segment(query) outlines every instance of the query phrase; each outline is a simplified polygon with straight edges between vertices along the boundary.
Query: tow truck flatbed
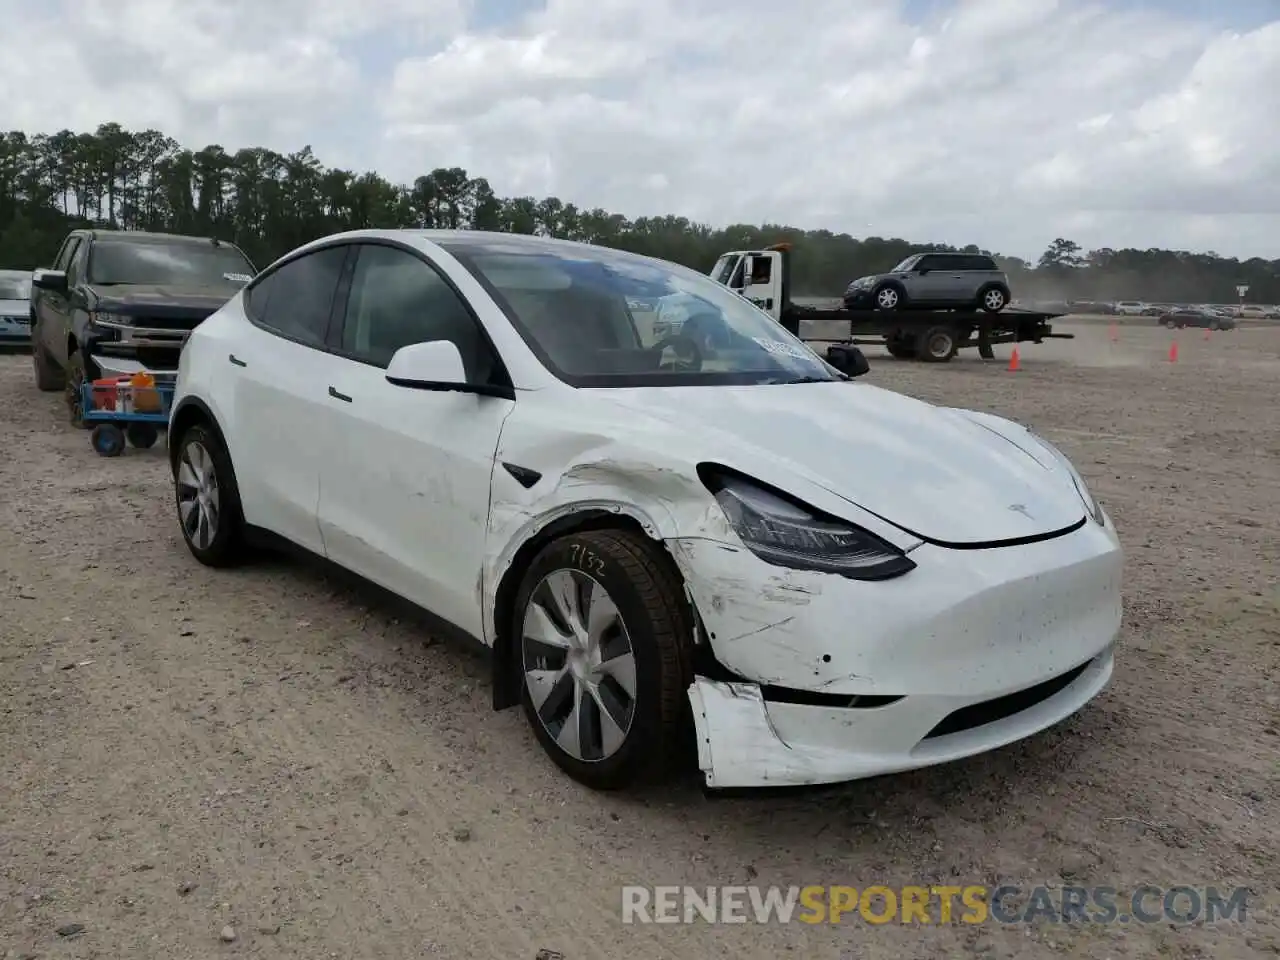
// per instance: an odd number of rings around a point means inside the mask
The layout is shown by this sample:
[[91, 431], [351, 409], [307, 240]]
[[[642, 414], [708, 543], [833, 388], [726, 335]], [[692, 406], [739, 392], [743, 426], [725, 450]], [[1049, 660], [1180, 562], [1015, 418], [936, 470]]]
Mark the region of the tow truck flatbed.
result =
[[[983, 359], [993, 359], [995, 344], [1027, 342], [1041, 343], [1046, 339], [1072, 339], [1074, 334], [1054, 332], [1050, 322], [1063, 314], [1010, 307], [998, 313], [970, 310], [912, 310], [884, 311], [872, 309], [824, 308], [791, 303], [779, 321], [806, 342], [825, 343], [835, 347], [850, 345], [882, 345], [895, 357], [932, 362], [948, 362], [960, 349], [976, 347]], [[844, 324], [847, 334], [835, 338], [817, 335], [816, 324]]]
[[[1041, 343], [1046, 339], [1072, 339], [1074, 334], [1054, 332], [1050, 321], [1065, 314], [1024, 309], [1010, 305], [996, 312], [974, 309], [900, 309], [850, 308], [841, 300], [827, 301], [827, 305], [800, 304], [791, 298], [791, 244], [782, 243], [758, 250], [734, 251], [721, 255], [710, 275], [774, 317], [784, 328], [807, 342], [828, 344], [827, 359], [839, 367], [847, 356], [844, 348], [862, 345], [883, 345], [892, 356], [935, 363], [949, 362], [960, 349], [976, 347], [983, 359], [993, 359], [995, 344], [1027, 342]], [[835, 335], [821, 335], [815, 327], [841, 325], [845, 331]]]

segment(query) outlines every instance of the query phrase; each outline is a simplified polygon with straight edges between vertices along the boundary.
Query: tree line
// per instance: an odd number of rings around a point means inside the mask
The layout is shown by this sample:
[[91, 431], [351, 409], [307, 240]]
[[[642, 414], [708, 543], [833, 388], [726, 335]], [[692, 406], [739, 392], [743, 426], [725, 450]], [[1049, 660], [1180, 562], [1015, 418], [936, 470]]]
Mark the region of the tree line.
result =
[[[793, 284], [798, 295], [837, 296], [854, 277], [886, 270], [912, 253], [930, 250], [993, 253], [971, 245], [963, 248], [769, 224], [714, 227], [674, 215], [630, 218], [600, 208], [584, 209], [556, 197], [498, 197], [487, 180], [456, 167], [435, 169], [406, 184], [396, 184], [376, 173], [325, 167], [308, 146], [287, 155], [257, 146], [230, 152], [217, 144], [191, 151], [158, 130], [130, 131], [108, 122], [92, 132], [0, 133], [0, 268], [26, 269], [49, 265], [68, 230], [89, 227], [208, 235], [238, 244], [260, 267], [298, 245], [328, 233], [357, 228], [465, 228], [562, 237], [657, 256], [706, 272], [722, 252], [788, 241], [794, 245]], [[1238, 260], [1207, 252], [1123, 249], [1084, 250], [1076, 243], [1059, 237], [1035, 263], [993, 254], [1010, 275], [1015, 297], [1026, 300], [1096, 300], [1139, 299], [1161, 302], [1236, 302], [1236, 284], [1249, 284], [1249, 302], [1280, 303], [1280, 260]]]

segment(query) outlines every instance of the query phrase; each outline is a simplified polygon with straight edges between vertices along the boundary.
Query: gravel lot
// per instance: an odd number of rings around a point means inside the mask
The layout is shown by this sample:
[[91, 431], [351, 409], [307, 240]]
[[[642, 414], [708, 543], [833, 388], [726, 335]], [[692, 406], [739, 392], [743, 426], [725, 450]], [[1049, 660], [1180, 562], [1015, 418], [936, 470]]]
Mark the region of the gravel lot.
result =
[[[937, 401], [989, 410], [1030, 423], [1069, 452], [1117, 521], [1127, 551], [1126, 624], [1113, 684], [1093, 705], [1055, 730], [994, 754], [940, 768], [818, 791], [705, 799], [695, 779], [643, 798], [594, 795], [566, 781], [541, 754], [518, 711], [493, 715], [483, 661], [432, 639], [377, 601], [289, 560], [272, 560], [232, 573], [212, 573], [192, 560], [179, 539], [162, 448], [101, 460], [65, 422], [60, 397], [36, 392], [27, 356], [0, 356], [0, 743], [0, 956], [198, 959], [215, 956], [533, 959], [544, 949], [569, 959], [927, 957], [1245, 958], [1280, 954], [1276, 891], [1280, 870], [1280, 328], [1252, 327], [1226, 334], [1181, 331], [1178, 363], [1166, 361], [1170, 332], [1132, 324], [1112, 344], [1105, 324], [1080, 323], [1076, 340], [1025, 346], [1018, 374], [968, 353], [947, 366], [896, 362], [870, 349], [873, 382]], [[1255, 891], [1246, 925], [872, 926], [855, 919], [839, 926], [624, 926], [620, 921], [620, 884], [960, 884], [1247, 885]]]

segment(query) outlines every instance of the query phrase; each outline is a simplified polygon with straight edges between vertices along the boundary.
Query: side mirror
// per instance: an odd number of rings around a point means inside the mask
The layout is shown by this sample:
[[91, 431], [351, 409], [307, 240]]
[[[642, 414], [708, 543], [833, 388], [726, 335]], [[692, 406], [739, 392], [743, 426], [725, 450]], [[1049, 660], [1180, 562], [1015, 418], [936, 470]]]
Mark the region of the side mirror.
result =
[[67, 275], [65, 271], [61, 271], [42, 269], [33, 270], [32, 281], [32, 287], [57, 292], [67, 291]]
[[927, 275], [930, 271], [929, 268], [917, 268], [916, 273], [921, 276]]
[[412, 389], [436, 392], [460, 392], [515, 400], [515, 392], [510, 386], [469, 383], [460, 351], [453, 342], [444, 339], [406, 345], [393, 354], [386, 371], [385, 378], [392, 385]]
[[836, 345], [828, 348], [827, 353], [827, 362], [840, 371], [851, 377], [858, 377], [870, 373], [870, 366], [868, 360], [858, 347], [850, 345]]

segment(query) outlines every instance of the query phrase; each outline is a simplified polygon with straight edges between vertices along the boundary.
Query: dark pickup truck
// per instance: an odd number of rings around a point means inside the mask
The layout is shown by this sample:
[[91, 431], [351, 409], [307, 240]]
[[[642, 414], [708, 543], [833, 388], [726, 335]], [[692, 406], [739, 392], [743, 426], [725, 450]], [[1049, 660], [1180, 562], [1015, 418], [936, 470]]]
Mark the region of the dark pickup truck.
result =
[[148, 371], [162, 381], [175, 377], [181, 348], [192, 329], [232, 298], [256, 274], [256, 268], [238, 247], [215, 239], [127, 231], [77, 230], [64, 241], [52, 269], [37, 269], [32, 276], [32, 347], [36, 384], [43, 391], [65, 390], [71, 423], [84, 427], [79, 386], [88, 379]]

